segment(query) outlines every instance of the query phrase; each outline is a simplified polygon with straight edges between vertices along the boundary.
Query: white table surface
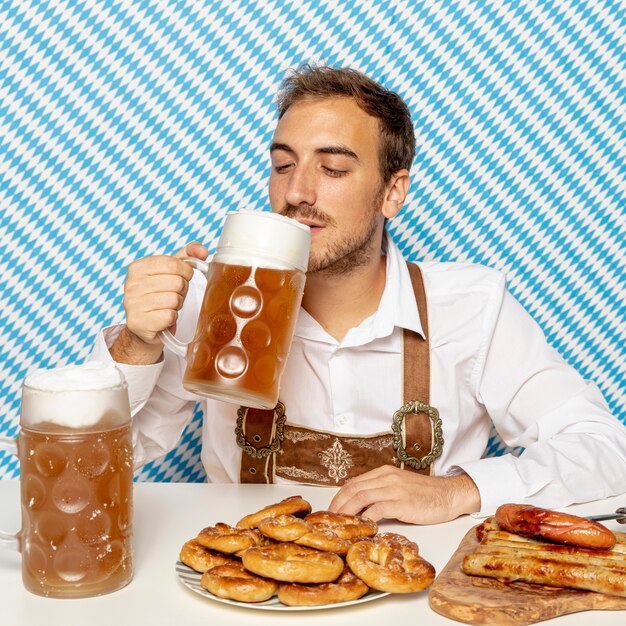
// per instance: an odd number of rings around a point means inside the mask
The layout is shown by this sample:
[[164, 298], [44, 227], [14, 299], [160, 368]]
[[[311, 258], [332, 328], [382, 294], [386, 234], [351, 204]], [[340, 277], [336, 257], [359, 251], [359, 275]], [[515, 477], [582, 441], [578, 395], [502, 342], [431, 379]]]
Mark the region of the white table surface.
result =
[[[323, 620], [327, 626], [414, 624], [425, 626], [458, 623], [438, 615], [429, 608], [427, 592], [405, 595], [393, 595], [358, 605], [323, 610], [303, 611], [267, 611], [235, 607], [212, 601], [193, 592], [180, 583], [175, 572], [175, 565], [181, 545], [205, 527], [220, 521], [233, 524], [244, 515], [289, 496], [299, 494], [309, 500], [315, 510], [326, 509], [333, 492], [325, 487], [151, 483], [136, 483], [135, 488], [134, 548], [135, 575], [133, 581], [125, 588], [112, 594], [94, 598], [65, 600], [44, 598], [29, 593], [22, 587], [20, 554], [0, 549], [0, 625], [5, 626], [86, 626], [113, 625], [180, 626], [263, 625], [318, 624]], [[457, 520], [443, 524], [423, 527], [387, 522], [382, 525], [383, 530], [401, 532], [417, 542], [424, 557], [440, 572], [465, 534], [478, 520], [465, 516]], [[559, 626], [605, 626], [626, 624], [626, 611], [597, 611], [567, 615], [543, 623]], [[19, 481], [0, 481], [0, 528], [6, 531], [19, 530]], [[626, 495], [571, 508], [567, 511], [585, 515], [608, 512], [626, 504]], [[626, 530], [623, 525], [610, 520], [606, 525], [613, 530]]]

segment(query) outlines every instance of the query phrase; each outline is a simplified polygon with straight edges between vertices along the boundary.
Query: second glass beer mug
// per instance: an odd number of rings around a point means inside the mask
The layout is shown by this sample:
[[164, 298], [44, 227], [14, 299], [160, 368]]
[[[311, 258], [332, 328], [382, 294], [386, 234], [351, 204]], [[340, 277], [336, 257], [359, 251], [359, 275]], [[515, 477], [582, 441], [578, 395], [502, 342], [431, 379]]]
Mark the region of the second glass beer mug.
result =
[[25, 587], [35, 594], [59, 598], [82, 598], [112, 592], [128, 584], [133, 577], [132, 554], [132, 503], [133, 459], [129, 405], [127, 387], [122, 374], [112, 365], [90, 363], [53, 370], [38, 370], [27, 377], [23, 387], [20, 420], [20, 432], [17, 442], [0, 437], [0, 446], [17, 452], [19, 458], [22, 513], [22, 529], [15, 535], [0, 532], [0, 543], [22, 552], [22, 576]]
[[185, 260], [206, 274], [207, 284], [194, 339], [188, 346], [180, 342], [168, 330], [162, 333], [164, 344], [179, 355], [186, 356], [187, 365], [183, 380], [184, 387], [195, 393], [255, 408], [273, 409], [277, 402], [281, 375], [289, 352], [303, 293], [310, 246], [310, 229], [294, 220], [269, 212], [244, 210], [228, 214], [219, 239], [217, 251], [209, 264], [191, 258]]

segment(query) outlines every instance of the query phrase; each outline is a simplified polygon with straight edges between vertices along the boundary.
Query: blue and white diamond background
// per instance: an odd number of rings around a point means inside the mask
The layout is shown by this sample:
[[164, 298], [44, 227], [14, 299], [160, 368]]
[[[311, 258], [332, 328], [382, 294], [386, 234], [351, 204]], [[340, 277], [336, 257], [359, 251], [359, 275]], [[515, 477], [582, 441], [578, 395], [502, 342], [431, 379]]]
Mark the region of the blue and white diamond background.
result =
[[[275, 122], [275, 92], [287, 68], [309, 61], [356, 67], [403, 95], [410, 106], [419, 137], [409, 204], [390, 228], [409, 258], [474, 261], [505, 270], [512, 291], [533, 315], [565, 359], [598, 383], [615, 413], [624, 421], [625, 272], [625, 6], [619, 1], [344, 1], [61, 1], [7, 0], [0, 4], [0, 399], [0, 434], [16, 436], [21, 384], [28, 370], [80, 361], [86, 357], [98, 329], [122, 318], [121, 296], [126, 267], [136, 257], [173, 251], [195, 238], [213, 248], [222, 217], [231, 209], [266, 206], [267, 150]], [[205, 481], [199, 457], [201, 415], [198, 411], [176, 450], [138, 472], [139, 480]], [[18, 465], [9, 455], [0, 455], [0, 478], [17, 477]], [[488, 454], [503, 452], [501, 442], [493, 438]]]

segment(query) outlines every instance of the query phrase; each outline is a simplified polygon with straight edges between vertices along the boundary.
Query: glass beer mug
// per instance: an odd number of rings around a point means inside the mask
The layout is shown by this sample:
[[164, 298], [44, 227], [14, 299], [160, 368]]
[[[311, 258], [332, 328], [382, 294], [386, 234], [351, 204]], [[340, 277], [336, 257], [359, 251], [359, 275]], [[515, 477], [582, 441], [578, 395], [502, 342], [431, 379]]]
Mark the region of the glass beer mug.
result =
[[0, 531], [0, 544], [19, 550], [22, 555], [22, 576], [25, 587], [34, 594], [59, 598], [76, 598], [100, 595], [114, 591], [128, 584], [133, 577], [132, 554], [132, 496], [133, 460], [128, 393], [123, 375], [112, 365], [89, 363], [84, 365], [48, 370], [38, 370], [27, 377], [23, 387], [20, 417], [20, 433], [17, 440], [0, 438], [1, 447], [17, 452], [20, 464], [22, 529], [13, 535]]
[[186, 358], [187, 364], [182, 386], [193, 393], [255, 408], [270, 409], [276, 407], [280, 380], [289, 351], [302, 298], [310, 246], [310, 228], [290, 218], [263, 211], [241, 210], [227, 215], [219, 240], [217, 250], [210, 263], [190, 258], [184, 260], [206, 275], [207, 283], [194, 339], [189, 345], [183, 344], [167, 330], [161, 334], [164, 343], [170, 350]]

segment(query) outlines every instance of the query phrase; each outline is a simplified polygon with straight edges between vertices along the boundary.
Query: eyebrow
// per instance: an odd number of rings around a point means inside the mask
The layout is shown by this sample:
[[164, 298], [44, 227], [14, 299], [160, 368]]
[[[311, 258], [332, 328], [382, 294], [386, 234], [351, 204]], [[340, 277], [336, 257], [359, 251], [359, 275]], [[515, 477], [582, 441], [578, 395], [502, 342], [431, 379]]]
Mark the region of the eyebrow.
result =
[[[353, 151], [342, 145], [333, 145], [319, 148], [314, 151], [318, 154], [333, 154], [346, 156], [357, 162], [360, 162], [358, 155]], [[295, 150], [287, 144], [275, 142], [273, 142], [270, 147], [270, 153], [279, 150], [295, 154]]]

